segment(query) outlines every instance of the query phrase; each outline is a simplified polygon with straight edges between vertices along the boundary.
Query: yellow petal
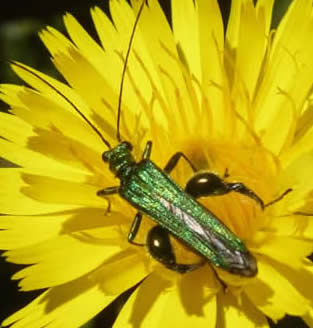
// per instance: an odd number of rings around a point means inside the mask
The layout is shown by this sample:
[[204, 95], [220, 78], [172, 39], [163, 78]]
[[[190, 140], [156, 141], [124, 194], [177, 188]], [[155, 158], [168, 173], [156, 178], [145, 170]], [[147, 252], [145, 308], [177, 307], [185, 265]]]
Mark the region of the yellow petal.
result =
[[289, 162], [293, 161], [303, 154], [309, 153], [312, 151], [313, 143], [313, 131], [312, 127], [313, 123], [313, 106], [309, 103], [302, 115], [297, 122], [296, 133], [293, 146], [285, 153], [283, 157], [283, 161]]
[[274, 209], [277, 216], [280, 216], [295, 212], [302, 208], [313, 189], [313, 173], [311, 168], [312, 166], [313, 156], [310, 152], [297, 157], [297, 159], [290, 163], [283, 171], [280, 177], [279, 176], [281, 190], [287, 190], [288, 188], [292, 188], [292, 191], [285, 197], [276, 204]]
[[[275, 153], [277, 153], [291, 145], [292, 136], [295, 131], [295, 125], [311, 86], [311, 77], [313, 72], [313, 68], [311, 64], [311, 59], [313, 55], [313, 47], [310, 42], [313, 29], [312, 12], [312, 6], [309, 2], [301, 0], [296, 0], [291, 3], [285, 16], [279, 26], [272, 45], [262, 80], [255, 103], [257, 129], [263, 136], [264, 143]], [[293, 26], [297, 26], [296, 30]]]
[[[95, 46], [95, 42], [84, 32], [79, 24], [72, 16], [68, 15], [65, 18], [65, 23], [68, 29], [69, 34], [76, 44], [82, 56], [88, 60], [91, 64], [103, 77], [105, 81], [105, 85], [98, 94], [98, 100], [108, 104], [112, 103], [112, 110], [117, 110], [117, 99], [120, 92], [121, 77], [123, 68], [123, 60], [121, 56], [125, 57], [126, 51], [129, 45], [130, 33], [133, 27], [135, 16], [129, 5], [126, 2], [110, 1], [110, 8], [117, 33], [114, 35], [116, 48], [111, 49], [106, 47], [106, 53], [99, 46]], [[125, 77], [125, 86], [123, 90], [123, 111], [127, 111], [128, 115], [132, 112], [139, 113], [143, 118], [149, 109], [149, 105], [153, 98], [151, 78], [158, 87], [159, 85], [159, 79], [157, 76], [156, 68], [147, 52], [146, 47], [141, 37], [140, 28], [138, 27], [134, 41], [133, 50], [128, 62], [128, 73]], [[100, 97], [106, 88], [108, 84], [112, 90], [109, 99], [103, 101]], [[93, 54], [92, 55], [84, 49], [86, 45], [91, 45]], [[79, 68], [80, 79], [84, 79], [85, 74]], [[127, 123], [127, 127], [135, 128], [128, 118]], [[154, 115], [159, 119], [160, 111], [156, 110]], [[146, 118], [144, 124], [150, 124], [149, 120]], [[160, 108], [159, 102], [155, 102], [157, 108]], [[58, 65], [63, 70], [62, 65]], [[154, 88], [158, 93], [158, 88]], [[106, 69], [110, 66], [110, 70]]]
[[94, 41], [86, 31], [71, 14], [67, 13], [64, 17], [64, 23], [67, 31], [74, 44], [84, 53], [84, 52], [88, 51], [90, 57], [93, 60], [91, 61], [100, 62], [103, 57], [104, 52], [102, 48]]
[[[77, 205], [61, 204], [43, 203], [32, 199], [25, 195], [21, 190], [26, 185], [24, 181], [21, 176], [21, 169], [10, 168], [6, 169], [1, 167], [0, 174], [0, 178], [1, 182], [6, 188], [0, 191], [0, 206], [2, 214], [23, 215], [42, 214], [55, 212], [69, 210], [77, 208]], [[1, 138], [0, 143], [1, 145]]]
[[1, 112], [0, 115], [0, 126], [1, 136], [10, 141], [14, 143], [18, 144], [22, 146], [26, 146], [26, 142], [29, 136], [31, 136], [35, 135], [31, 126], [23, 121], [22, 119], [12, 115]]
[[[68, 14], [64, 17], [64, 23], [71, 38], [76, 45], [83, 56], [88, 59], [97, 70], [102, 73], [107, 80], [108, 83], [112, 88], [114, 94], [118, 96], [123, 66], [123, 61], [118, 56], [116, 52], [114, 55], [107, 56], [101, 47], [93, 40], [72, 15]], [[128, 104], [130, 108], [139, 108], [140, 104], [132, 89], [128, 87], [125, 90], [123, 100]], [[126, 49], [130, 39], [125, 36], [128, 36], [131, 29], [127, 29], [127, 34], [122, 34], [124, 42], [119, 46], [124, 50]], [[131, 19], [133, 14], [130, 10], [129, 5], [123, 2], [122, 7], [128, 7], [127, 15]], [[120, 49], [114, 49], [117, 53]], [[130, 20], [129, 24], [134, 24]], [[129, 97], [129, 92], [133, 96]], [[116, 104], [113, 109], [117, 108]], [[115, 1], [111, 1], [110, 5]], [[131, 68], [131, 60], [129, 65]], [[110, 66], [110, 70], [106, 69]], [[124, 49], [122, 46], [124, 44]]]
[[[183, 88], [181, 88], [174, 81], [174, 85], [178, 88], [175, 92], [178, 93], [178, 100], [176, 105], [181, 113], [181, 118], [183, 119], [183, 123], [182, 127], [188, 135], [188, 130], [192, 131], [192, 127], [199, 122], [196, 115], [199, 110], [199, 104], [201, 101], [201, 92], [196, 84], [202, 82], [202, 74], [200, 53], [199, 24], [199, 17], [196, 9], [195, 4], [192, 0], [176, 1], [171, 1], [172, 5], [172, 17], [173, 33], [176, 44], [177, 52], [181, 63], [182, 71], [188, 76], [187, 81], [192, 77], [196, 82], [192, 84], [185, 83], [187, 87], [185, 94]], [[194, 108], [194, 110], [190, 112], [189, 108]], [[170, 75], [172, 72], [168, 70]], [[184, 102], [180, 100], [184, 98]]]
[[[82, 181], [86, 179], [86, 172], [80, 169], [76, 169], [72, 167], [50, 158], [39, 153], [17, 145], [13, 143], [7, 141], [3, 139], [0, 139], [0, 156], [18, 166], [21, 166], [27, 169], [15, 168], [11, 170], [7, 170], [1, 169], [3, 175], [12, 173], [13, 176], [24, 171], [27, 172], [35, 172], [39, 174], [52, 175], [50, 176], [62, 177], [67, 176], [69, 180]], [[47, 167], [49, 167], [51, 171], [47, 171]]]
[[267, 229], [270, 231], [274, 231], [277, 236], [288, 236], [301, 239], [306, 239], [313, 240], [313, 221], [310, 216], [300, 215], [291, 215], [293, 216], [276, 217], [271, 220]]
[[0, 216], [0, 249], [12, 249], [29, 246], [34, 244], [39, 243], [56, 236], [63, 230], [62, 227], [64, 223], [68, 220], [68, 215], [62, 214], [61, 215], [39, 216], [34, 217], [26, 216]]
[[[69, 108], [72, 112], [66, 110], [66, 107], [59, 104], [53, 99], [49, 96], [40, 95], [28, 89], [23, 92], [20, 92], [18, 95], [25, 108], [13, 108], [14, 114], [20, 117], [30, 124], [34, 126], [36, 132], [38, 133], [38, 128], [40, 129], [49, 130], [84, 144], [97, 152], [102, 153], [105, 146], [97, 134], [91, 131], [92, 129], [85, 120], [73, 113], [75, 111], [73, 106], [69, 104]], [[98, 117], [94, 114], [95, 119], [93, 123], [97, 128]], [[78, 109], [83, 112], [83, 106], [77, 105]]]
[[[275, 68], [277, 75], [275, 78], [279, 84], [280, 88], [286, 91], [290, 90], [290, 96], [298, 112], [302, 110], [303, 103], [311, 89], [311, 80], [313, 69], [311, 62], [313, 51], [313, 47], [310, 41], [313, 29], [313, 20], [312, 15], [313, 9], [311, 3], [304, 0], [296, 0], [291, 2], [286, 13], [278, 27], [274, 39], [272, 53], [272, 65], [279, 64]], [[285, 88], [291, 81], [292, 89]], [[291, 80], [296, 73], [297, 80]], [[289, 67], [284, 71], [283, 67]], [[297, 25], [297, 29], [293, 28]]]
[[172, 7], [172, 17], [173, 31], [177, 47], [182, 54], [182, 59], [185, 63], [191, 73], [196, 77], [198, 81], [202, 81], [201, 75], [200, 62], [200, 53], [199, 44], [200, 46], [199, 38], [198, 19], [193, 1], [189, 0], [185, 0], [181, 1], [177, 0], [173, 0], [171, 3]]
[[222, 110], [225, 101], [223, 93], [220, 89], [224, 87], [225, 81], [224, 71], [221, 55], [224, 49], [224, 33], [222, 19], [219, 7], [217, 1], [213, 0], [208, 1], [204, 0], [196, 1], [196, 6], [199, 24], [199, 35], [201, 62], [201, 67], [202, 71], [201, 76], [202, 87], [204, 88], [206, 97], [212, 113], [212, 120], [214, 121], [214, 125], [204, 124], [204, 129], [210, 130], [210, 133], [218, 133], [227, 131], [227, 126], [225, 118], [225, 114]]
[[[263, 12], [258, 12], [251, 1], [242, 1], [237, 18], [240, 22], [239, 24], [236, 48], [236, 58], [234, 63], [229, 63], [231, 66], [234, 65], [235, 73], [234, 88], [238, 88], [243, 87], [246, 91], [250, 101], [254, 98], [256, 85], [258, 80], [261, 67], [264, 58], [268, 37], [265, 25], [265, 17]], [[246, 112], [244, 117], [248, 117]]]
[[313, 242], [306, 240], [302, 240], [290, 237], [277, 236], [268, 232], [264, 233], [258, 232], [255, 239], [259, 245], [255, 248], [251, 247], [251, 250], [258, 254], [262, 254], [274, 259], [279, 262], [289, 265], [295, 269], [300, 269], [303, 265], [303, 260], [313, 252]]
[[257, 15], [261, 15], [264, 17], [265, 27], [265, 34], [268, 36], [270, 30], [272, 18], [272, 12], [275, 0], [260, 0], [256, 2]]
[[[168, 119], [164, 120], [159, 114], [158, 118], [167, 128], [169, 120], [174, 121], [182, 127], [189, 123], [182, 120], [178, 106], [176, 92], [180, 97], [184, 96], [188, 97], [186, 90], [186, 85], [181, 72], [181, 66], [178, 60], [178, 55], [174, 38], [172, 32], [158, 1], [150, 1], [149, 7], [145, 7], [140, 18], [138, 31], [143, 38], [147, 54], [140, 49], [138, 44], [138, 48], [134, 48], [136, 52], [136, 56], [140, 56], [140, 70], [144, 69], [155, 94], [157, 100], [153, 106], [153, 114], [157, 116], [160, 111]], [[138, 2], [133, 1], [133, 6], [138, 8]], [[177, 129], [177, 133], [181, 133], [181, 129]], [[161, 131], [157, 131], [156, 136], [158, 136]], [[151, 130], [155, 126], [151, 124]], [[189, 110], [188, 114], [192, 114]], [[156, 30], [155, 26], [159, 27]]]
[[[127, 112], [131, 111], [142, 117], [146, 116], [143, 124], [148, 126], [148, 133], [153, 133], [154, 126], [149, 119], [151, 116], [151, 105], [153, 102], [153, 115], [159, 122], [159, 124], [167, 126], [168, 121], [163, 119], [168, 113], [165, 112], [171, 107], [166, 102], [163, 95], [173, 97], [172, 89], [174, 84], [167, 80], [172, 78], [172, 72], [173, 71], [178, 74], [178, 78], [174, 80], [178, 87], [184, 88], [182, 76], [176, 61], [176, 53], [174, 50], [174, 62], [170, 77], [166, 76], [169, 63], [172, 59], [173, 40], [173, 36], [157, 1], [151, 1], [148, 6], [144, 6], [143, 10], [136, 29], [132, 47], [132, 51], [129, 57], [127, 68], [129, 73], [125, 78], [123, 93], [123, 101], [128, 107]], [[117, 33], [115, 41], [114, 53], [117, 52], [124, 57], [129, 46], [130, 34], [133, 29], [139, 3], [134, 1], [134, 9], [133, 11], [126, 1], [110, 1], [110, 10]], [[114, 86], [120, 86], [122, 68], [121, 61], [116, 63], [117, 71], [116, 76], [107, 76], [107, 80]], [[115, 56], [110, 56], [110, 62], [114, 63]], [[171, 111], [178, 117], [177, 112]], [[159, 26], [156, 31], [154, 26]], [[171, 54], [167, 53], [168, 49]]]
[[59, 53], [67, 53], [68, 49], [72, 48], [73, 44], [61, 33], [52, 27], [47, 26], [44, 30], [42, 30], [39, 34], [39, 36], [52, 56]]
[[259, 272], [257, 277], [254, 282], [246, 286], [245, 291], [250, 300], [266, 315], [275, 320], [281, 319], [285, 314], [296, 315], [302, 315], [306, 313], [308, 304], [309, 303], [284, 275], [276, 269], [266, 260], [262, 258], [258, 262], [258, 268]]
[[[62, 284], [78, 278], [87, 273], [92, 271], [121, 250], [118, 244], [119, 236], [115, 228], [102, 229], [102, 241], [99, 237], [96, 239], [92, 237], [92, 231], [81, 232], [58, 236], [35, 245], [9, 251], [4, 254], [8, 261], [21, 264], [34, 264], [16, 273], [12, 279], [22, 279], [19, 284], [22, 290], [29, 290], [45, 288]], [[115, 240], [116, 245], [110, 245], [110, 241]]]
[[217, 323], [217, 327], [223, 328], [232, 327], [241, 327], [250, 328], [259, 327], [266, 328], [268, 327], [268, 323], [265, 316], [257, 309], [245, 295], [242, 295], [239, 302], [232, 294], [226, 293], [220, 293], [218, 297], [219, 314]]
[[[105, 138], [112, 144], [116, 141], [116, 137], [115, 124], [112, 126], [115, 121], [117, 116], [116, 112], [118, 104], [118, 93], [114, 91], [111, 85], [107, 83], [105, 76], [101, 75], [99, 71], [95, 69], [85, 57], [75, 49], [70, 50], [70, 56], [62, 54], [59, 54], [54, 57], [54, 64], [59, 70], [71, 86], [83, 97], [86, 102], [94, 111], [93, 118], [93, 124], [96, 124], [98, 128], [101, 127], [101, 131]], [[89, 76], [88, 81], [83, 77]], [[105, 95], [111, 95], [109, 97]]]
[[25, 91], [23, 90], [28, 89], [25, 86], [8, 84], [0, 84], [0, 99], [9, 104], [13, 107], [19, 107], [23, 106], [23, 104], [20, 100], [18, 96], [19, 93]]
[[[43, 97], [37, 96], [32, 98], [35, 103], [42, 100], [42, 98], [50, 98], [52, 103], [55, 103], [81, 119], [81, 118], [77, 112], [74, 108], [74, 106], [80, 110], [86, 117], [90, 117], [92, 115], [92, 111], [75, 91], [71, 88], [63, 83], [44, 74], [34, 69], [22, 64], [17, 63], [16, 66], [12, 64], [12, 68], [17, 74], [21, 78], [35, 89], [42, 93]], [[93, 143], [96, 147], [97, 144], [103, 146], [100, 137], [95, 138]], [[96, 135], [89, 132], [90, 136], [96, 137]], [[84, 124], [85, 128], [91, 129], [88, 125]], [[31, 94], [30, 90], [27, 94]], [[61, 116], [58, 118], [62, 118], [62, 114]], [[81, 120], [82, 123], [85, 122]]]
[[[25, 106], [31, 108], [31, 111], [23, 107], [15, 108], [14, 113], [21, 118], [11, 115], [3, 114], [2, 125], [3, 136], [14, 143], [9, 143], [4, 140], [1, 149], [2, 156], [10, 160], [23, 167], [35, 167], [34, 162], [36, 163], [37, 171], [41, 163], [44, 172], [49, 165], [56, 167], [65, 168], [61, 163], [69, 164], [67, 176], [70, 177], [75, 165], [81, 171], [88, 171], [91, 162], [94, 169], [97, 166], [99, 170], [103, 170], [103, 164], [100, 153], [107, 147], [102, 144], [101, 151], [94, 151], [93, 146], [93, 139], [89, 137], [95, 135], [90, 134], [91, 130], [87, 123], [81, 120], [49, 100], [30, 91], [19, 93], [19, 97]], [[30, 125], [23, 122], [21, 119], [26, 120]], [[25, 145], [31, 151], [24, 150]], [[58, 161], [50, 161], [51, 157]], [[38, 152], [46, 156], [41, 156]]]
[[241, 15], [240, 17], [241, 9], [242, 5], [247, 3], [251, 1], [249, 0], [239, 0], [235, 1], [231, 1], [231, 8], [230, 15], [228, 20], [228, 24], [226, 34], [226, 38], [231, 48], [237, 48], [238, 42], [238, 34], [240, 26], [240, 21]]
[[[43, 155], [47, 158], [52, 159], [61, 164], [65, 164], [68, 168], [72, 168], [73, 172], [77, 171], [81, 173], [80, 181], [85, 181], [89, 179], [93, 179], [92, 176], [95, 171], [103, 173], [104, 176], [112, 176], [111, 171], [110, 173], [107, 166], [103, 161], [101, 155], [97, 152], [81, 143], [76, 141], [71, 138], [66, 137], [59, 133], [54, 131], [43, 131], [39, 131], [37, 136], [30, 137], [28, 141], [28, 148]], [[38, 171], [34, 173], [40, 174], [40, 172]], [[69, 173], [69, 180], [71, 175]], [[45, 171], [43, 174], [46, 175]]]
[[[92, 274], [92, 279], [101, 279], [102, 283], [100, 284], [100, 288], [104, 291], [106, 295], [117, 295], [129, 288], [137, 284], [149, 274], [149, 272], [147, 269], [147, 264], [144, 260], [147, 254], [142, 255], [138, 250], [131, 249], [127, 249], [111, 259]], [[147, 250], [142, 250], [145, 252]]]
[[[189, 327], [193, 326], [198, 327], [215, 327], [216, 321], [216, 300], [214, 295], [208, 296], [204, 294], [200, 294], [196, 290], [196, 295], [201, 299], [190, 299], [190, 295], [194, 295], [195, 286], [185, 285], [186, 289], [184, 293], [189, 295], [189, 299], [185, 299], [183, 305], [178, 289], [174, 286], [170, 286], [169, 283], [156, 274], [150, 274], [143, 282], [132, 295], [122, 310], [114, 326], [115, 328], [124, 327], [122, 328], [137, 326], [156, 328], [157, 327]], [[197, 289], [204, 288], [199, 285]]]
[[113, 49], [117, 49], [118, 47], [116, 44], [116, 40], [118, 39], [117, 34], [117, 32], [108, 16], [98, 7], [93, 7], [95, 8], [91, 8], [91, 13], [92, 19], [94, 24], [99, 38], [101, 43], [102, 47], [107, 50], [108, 49], [112, 50]]
[[100, 188], [96, 186], [88, 184], [79, 183], [58, 179], [36, 175], [25, 174], [21, 175], [24, 181], [29, 185], [23, 188], [22, 192], [31, 198], [42, 202], [56, 204], [54, 203], [67, 204], [84, 205], [89, 206], [102, 207], [105, 209], [107, 205], [107, 201], [103, 198], [97, 196], [97, 192]]
[[115, 213], [111, 211], [109, 215], [105, 215], [103, 208], [83, 208], [75, 210], [44, 215], [28, 216], [0, 216], [0, 249], [14, 249], [31, 246], [36, 247], [35, 245], [49, 239], [54, 238], [62, 234], [67, 234], [83, 230], [99, 228], [100, 232], [102, 227], [117, 225], [127, 225], [127, 229], [129, 229], [129, 217], [125, 218], [121, 213]]
[[114, 300], [115, 296], [106, 296], [96, 282], [88, 280], [88, 276], [74, 281], [58, 287], [52, 288], [45, 292], [28, 305], [2, 322], [2, 326], [7, 326], [13, 323], [12, 328], [40, 328], [44, 327], [55, 328], [65, 327], [78, 328], [83, 324], [88, 321]]
[[302, 268], [294, 269], [289, 265], [275, 261], [269, 262], [286, 278], [307, 301], [307, 305], [306, 310], [312, 312], [313, 289], [308, 287], [312, 285], [313, 273], [313, 265], [310, 260], [306, 259]]

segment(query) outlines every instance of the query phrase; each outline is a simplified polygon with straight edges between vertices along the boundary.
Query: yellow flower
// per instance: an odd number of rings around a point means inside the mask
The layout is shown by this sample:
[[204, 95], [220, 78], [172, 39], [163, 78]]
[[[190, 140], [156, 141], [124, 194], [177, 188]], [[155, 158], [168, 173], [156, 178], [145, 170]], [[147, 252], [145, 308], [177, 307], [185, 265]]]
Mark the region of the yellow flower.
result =
[[[127, 234], [137, 210], [117, 195], [97, 197], [98, 190], [120, 184], [100, 156], [108, 149], [99, 137], [75, 110], [74, 105], [86, 116], [112, 146], [117, 146], [116, 127], [119, 90], [124, 62], [135, 20], [141, 3], [133, 0], [133, 8], [124, 1], [111, 0], [110, 5], [112, 21], [97, 7], [91, 11], [100, 42], [99, 46], [70, 14], [63, 17], [69, 39], [50, 27], [39, 34], [51, 54], [55, 65], [67, 81], [69, 86], [32, 69], [13, 65], [13, 70], [33, 88], [5, 84], [1, 86], [1, 98], [10, 105], [12, 115], [1, 113], [0, 155], [18, 166], [1, 170], [0, 212], [6, 214], [0, 218], [0, 244], [8, 261], [27, 266], [13, 276], [23, 291], [47, 288], [37, 299], [4, 321], [3, 326], [22, 327], [78, 327], [96, 315], [124, 291], [141, 282], [122, 309], [114, 327], [268, 327], [266, 315], [275, 321], [287, 314], [301, 316], [313, 328], [313, 265], [307, 258], [313, 251], [313, 104], [312, 100], [313, 64], [313, 27], [312, 4], [306, 0], [294, 0], [275, 32], [270, 30], [273, 0], [259, 0], [255, 7], [252, 0], [233, 0], [227, 30], [224, 31], [217, 0], [172, 0], [172, 29], [168, 23], [157, 1], [150, 0], [140, 16], [128, 62], [122, 98], [121, 136], [133, 144], [135, 158], [139, 161], [147, 141], [153, 140], [152, 159], [162, 169], [174, 153], [182, 150], [197, 170], [213, 172], [228, 182], [242, 182], [268, 205], [263, 211], [256, 200], [243, 194], [232, 192], [222, 196], [200, 198], [201, 202], [241, 239], [257, 260], [258, 275], [246, 279], [207, 264], [185, 275], [169, 270], [150, 256], [146, 248], [127, 243]], [[180, 263], [196, 263], [200, 257], [171, 237], [174, 251]], [[183, 159], [172, 172], [172, 178], [184, 187], [194, 173]], [[135, 241], [143, 244], [149, 230], [155, 223], [145, 216]], [[289, 188], [293, 191], [278, 199]]]

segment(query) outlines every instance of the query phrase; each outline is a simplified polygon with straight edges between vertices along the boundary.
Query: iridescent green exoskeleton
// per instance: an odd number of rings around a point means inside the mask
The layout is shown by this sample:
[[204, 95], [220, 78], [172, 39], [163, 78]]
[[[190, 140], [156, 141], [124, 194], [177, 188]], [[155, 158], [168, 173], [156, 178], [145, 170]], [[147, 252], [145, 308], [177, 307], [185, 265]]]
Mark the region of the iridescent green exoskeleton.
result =
[[169, 174], [175, 166], [180, 158], [185, 158], [189, 164], [189, 159], [181, 152], [176, 153], [169, 161], [165, 168], [161, 169], [149, 159], [151, 153], [152, 143], [148, 141], [141, 160], [137, 163], [132, 155], [132, 145], [127, 142], [122, 142], [116, 147], [103, 153], [103, 160], [109, 163], [110, 169], [120, 180], [120, 186], [107, 188], [98, 192], [99, 196], [106, 196], [117, 193], [138, 210], [128, 236], [128, 240], [135, 244], [134, 240], [142, 219], [142, 213], [153, 219], [158, 225], [149, 232], [147, 239], [147, 246], [153, 256], [167, 267], [181, 273], [193, 270], [203, 264], [203, 261], [192, 265], [177, 263], [171, 248], [167, 234], [169, 232], [181, 240], [198, 253], [205, 259], [209, 260], [217, 266], [232, 273], [244, 276], [254, 276], [257, 272], [256, 260], [249, 252], [242, 241], [227, 228], [218, 218], [199, 203], [172, 180]]

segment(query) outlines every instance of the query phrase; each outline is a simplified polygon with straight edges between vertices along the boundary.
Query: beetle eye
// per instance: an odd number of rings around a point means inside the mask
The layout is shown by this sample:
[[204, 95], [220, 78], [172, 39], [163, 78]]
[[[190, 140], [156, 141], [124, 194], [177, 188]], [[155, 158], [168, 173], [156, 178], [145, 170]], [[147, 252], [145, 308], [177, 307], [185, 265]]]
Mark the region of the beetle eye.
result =
[[133, 148], [132, 144], [126, 141], [123, 142], [123, 143], [127, 148], [128, 149], [131, 151]]
[[109, 152], [111, 151], [106, 151], [105, 152], [104, 151], [102, 155], [102, 159], [104, 162], [108, 162], [109, 160]]
[[147, 246], [150, 253], [152, 257], [164, 264], [166, 265], [170, 264], [175, 263], [175, 257], [172, 248], [167, 230], [163, 228], [160, 226], [154, 226], [149, 232], [147, 236]]

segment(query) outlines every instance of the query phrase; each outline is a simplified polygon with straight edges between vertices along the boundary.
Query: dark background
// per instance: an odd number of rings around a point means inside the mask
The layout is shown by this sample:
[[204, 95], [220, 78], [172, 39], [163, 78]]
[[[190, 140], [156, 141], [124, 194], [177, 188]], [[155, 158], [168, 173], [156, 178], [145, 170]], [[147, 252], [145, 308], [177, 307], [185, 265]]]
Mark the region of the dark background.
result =
[[[62, 15], [66, 12], [71, 12], [96, 40], [97, 37], [90, 18], [89, 9], [96, 5], [108, 13], [108, 0], [82, 0], [78, 1], [70, 0], [56, 0], [52, 1], [34, 0], [12, 0], [6, 1], [2, 0], [0, 7], [0, 82], [21, 83], [10, 70], [6, 60], [18, 60], [45, 72], [53, 75], [57, 75], [50, 62], [48, 54], [37, 35], [38, 31], [48, 25], [51, 25], [61, 31], [65, 32], [62, 21]], [[0, 302], [0, 322], [7, 316], [28, 303], [32, 299], [41, 292], [37, 292], [21, 293], [17, 292], [17, 283], [10, 281], [10, 276], [22, 267], [15, 265], [6, 263], [0, 258], [0, 289], [1, 293]], [[101, 313], [91, 322], [83, 327], [100, 327], [107, 328], [111, 327], [112, 323], [120, 308], [131, 292], [131, 290], [120, 297], [114, 303]], [[272, 27], [276, 26], [291, 0], [277, 0], [275, 6]], [[288, 317], [281, 321], [277, 325], [271, 324], [272, 326], [281, 328], [290, 327], [298, 328], [306, 326], [301, 319]], [[225, 25], [229, 14], [230, 0], [219, 1]], [[159, 0], [170, 20], [170, 0]], [[5, 110], [5, 104], [0, 104], [1, 108]]]

